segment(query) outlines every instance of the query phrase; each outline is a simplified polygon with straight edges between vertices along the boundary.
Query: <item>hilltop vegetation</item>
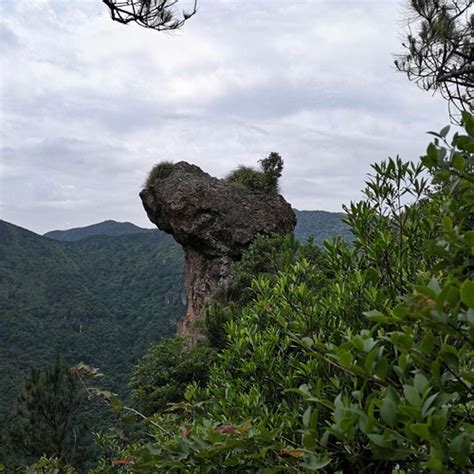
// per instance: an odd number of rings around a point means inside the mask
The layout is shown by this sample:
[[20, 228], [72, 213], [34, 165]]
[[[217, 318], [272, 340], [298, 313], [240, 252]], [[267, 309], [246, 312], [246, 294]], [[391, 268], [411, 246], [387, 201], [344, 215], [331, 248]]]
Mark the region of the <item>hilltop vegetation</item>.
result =
[[162, 161], [154, 166], [150, 171], [144, 185], [145, 188], [151, 186], [155, 183], [157, 179], [163, 179], [170, 175], [174, 167], [174, 163], [170, 161]]

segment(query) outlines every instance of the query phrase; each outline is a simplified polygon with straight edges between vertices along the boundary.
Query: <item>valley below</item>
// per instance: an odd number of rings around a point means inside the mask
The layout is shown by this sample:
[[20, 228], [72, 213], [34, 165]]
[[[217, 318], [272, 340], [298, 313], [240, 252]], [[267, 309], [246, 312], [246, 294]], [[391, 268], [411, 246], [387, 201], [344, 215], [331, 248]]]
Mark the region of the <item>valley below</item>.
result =
[[[3, 389], [0, 395], [0, 427], [8, 421], [28, 368], [47, 366], [58, 352], [69, 366], [82, 362], [98, 368], [105, 374], [103, 384], [127, 399], [127, 384], [133, 367], [152, 344], [175, 333], [177, 323], [186, 311], [186, 304], [183, 283], [183, 251], [172, 237], [156, 229], [143, 229], [132, 224], [108, 221], [81, 228], [49, 232], [43, 236], [0, 220], [0, 335], [0, 384]], [[305, 240], [312, 235], [319, 245], [327, 238], [341, 236], [350, 240], [351, 234], [342, 220], [342, 214], [322, 211], [295, 211], [298, 219], [295, 235], [298, 240]]]

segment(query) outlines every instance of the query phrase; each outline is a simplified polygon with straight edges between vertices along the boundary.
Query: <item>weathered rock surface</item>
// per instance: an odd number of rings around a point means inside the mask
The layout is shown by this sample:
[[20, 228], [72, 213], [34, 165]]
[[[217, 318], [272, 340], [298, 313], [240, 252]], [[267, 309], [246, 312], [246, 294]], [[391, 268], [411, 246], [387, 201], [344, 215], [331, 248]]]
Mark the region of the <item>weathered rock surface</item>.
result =
[[273, 195], [238, 187], [231, 185], [204, 172], [198, 167], [184, 162], [174, 164], [171, 174], [163, 178], [158, 178], [155, 182], [140, 193], [141, 200], [149, 218], [158, 228], [173, 235], [177, 242], [181, 244], [185, 251], [185, 285], [188, 306], [187, 312], [178, 328], [178, 335], [189, 335], [193, 322], [200, 318], [206, 301], [214, 295], [217, 290], [230, 284], [232, 272], [235, 264], [258, 234], [285, 234], [293, 231], [296, 224], [296, 217], [290, 205], [279, 195]]

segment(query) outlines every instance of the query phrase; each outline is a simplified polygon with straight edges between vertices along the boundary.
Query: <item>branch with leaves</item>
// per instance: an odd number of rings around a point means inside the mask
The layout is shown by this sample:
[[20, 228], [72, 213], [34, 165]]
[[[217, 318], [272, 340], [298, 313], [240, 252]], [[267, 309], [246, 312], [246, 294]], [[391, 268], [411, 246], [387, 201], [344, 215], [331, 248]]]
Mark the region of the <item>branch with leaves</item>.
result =
[[460, 112], [465, 111], [471, 112], [474, 99], [474, 16], [472, 10], [474, 0], [410, 0], [407, 40], [402, 44], [406, 52], [396, 57], [395, 64], [398, 70], [406, 73], [409, 79], [425, 90], [434, 92], [439, 91], [448, 102], [451, 117], [454, 122], [460, 122]]

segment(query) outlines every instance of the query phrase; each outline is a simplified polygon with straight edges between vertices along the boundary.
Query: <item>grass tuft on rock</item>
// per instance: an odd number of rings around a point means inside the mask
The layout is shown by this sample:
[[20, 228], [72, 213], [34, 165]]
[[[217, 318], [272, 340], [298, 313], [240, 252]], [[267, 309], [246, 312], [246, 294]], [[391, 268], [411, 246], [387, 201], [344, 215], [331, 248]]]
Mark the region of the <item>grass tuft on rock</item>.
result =
[[237, 169], [234, 170], [224, 179], [229, 183], [238, 187], [250, 189], [264, 191], [264, 186], [263, 173], [249, 166], [239, 165]]
[[261, 191], [270, 194], [277, 194], [279, 191], [278, 181], [281, 176], [283, 168], [283, 160], [278, 153], [273, 152], [267, 157], [259, 161], [261, 170], [252, 167], [241, 165], [229, 174], [225, 179], [226, 182], [238, 187]]
[[144, 188], [151, 186], [159, 179], [164, 179], [170, 175], [174, 167], [174, 163], [171, 161], [162, 161], [154, 166], [149, 173], [144, 185]]

